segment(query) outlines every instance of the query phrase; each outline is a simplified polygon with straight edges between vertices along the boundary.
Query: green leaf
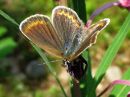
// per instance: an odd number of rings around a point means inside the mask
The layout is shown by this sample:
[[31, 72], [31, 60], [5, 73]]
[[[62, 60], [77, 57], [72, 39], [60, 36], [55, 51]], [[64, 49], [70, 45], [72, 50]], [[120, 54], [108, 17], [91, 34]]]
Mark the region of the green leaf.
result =
[[2, 78], [7, 77], [13, 75], [9, 72], [5, 71], [1, 69], [0, 70], [0, 77]]
[[12, 52], [17, 45], [15, 41], [10, 37], [6, 38], [2, 39], [4, 40], [0, 40], [0, 59], [4, 57], [8, 54]]
[[[92, 86], [91, 85], [93, 82], [94, 81], [92, 77], [91, 70], [91, 60], [89, 55], [89, 51], [87, 49], [82, 55], [84, 59], [88, 62], [88, 68], [86, 73], [82, 79], [80, 81], [80, 87], [79, 87], [81, 91], [73, 91], [75, 90], [74, 87], [75, 87], [74, 84], [75, 86], [74, 82], [72, 86], [71, 84], [71, 91], [72, 97], [76, 97], [73, 95], [75, 94], [76, 96], [77, 92], [81, 93], [82, 97], [87, 97], [85, 96], [89, 93], [87, 92], [91, 92], [89, 91], [90, 89], [88, 88]], [[85, 0], [69, 0], [69, 6], [73, 8], [77, 13], [81, 20], [83, 20], [84, 23], [86, 23], [87, 19], [87, 15], [86, 17], [87, 14]], [[77, 90], [79, 90], [78, 88]]]
[[105, 54], [100, 63], [100, 65], [96, 73], [95, 78], [96, 83], [92, 84], [92, 88], [89, 90], [91, 91], [90, 94], [91, 96], [88, 97], [94, 97], [92, 96], [93, 94], [93, 93], [95, 90], [97, 86], [100, 82], [105, 74], [106, 71], [111, 64], [116, 55], [124, 40], [127, 35], [127, 34], [130, 29], [129, 30], [130, 24], [130, 13], [129, 13], [124, 23], [119, 31], [113, 40], [113, 41], [107, 50]]
[[126, 19], [124, 23], [119, 31], [113, 40], [113, 41], [107, 50], [103, 58], [100, 63], [100, 65], [96, 73], [95, 78], [98, 82], [96, 83], [98, 83], [102, 80], [99, 78], [102, 78], [108, 68], [111, 64], [117, 53], [119, 49], [123, 43], [124, 40], [127, 35], [128, 31], [130, 31], [129, 26], [130, 28], [130, 14], [129, 14]]
[[[88, 54], [89, 56], [88, 52], [89, 54], [89, 51], [85, 51], [85, 53], [84, 51], [82, 55], [84, 59], [88, 62], [88, 66], [87, 69], [86, 74], [82, 79], [80, 82], [80, 87], [82, 95], [82, 97], [87, 97], [87, 95], [90, 91], [91, 86], [94, 82], [94, 80], [92, 76], [91, 67], [91, 61], [89, 57]], [[94, 93], [92, 94], [96, 95], [92, 97], [94, 97], [97, 95]], [[88, 59], [87, 60], [87, 58], [88, 58]]]
[[[128, 93], [130, 90], [130, 86], [122, 85], [116, 85], [112, 91], [109, 97], [126, 97]], [[124, 74], [122, 79], [126, 80], [130, 80], [130, 69], [128, 69]]]
[[11, 17], [1, 10], [0, 11], [0, 15], [2, 16], [9, 21], [18, 26], [20, 25], [12, 18]]
[[86, 7], [85, 0], [72, 0], [73, 2], [73, 8], [77, 13], [81, 20], [83, 20], [84, 23], [86, 23], [87, 19], [86, 15], [87, 15]]
[[7, 29], [6, 28], [1, 26], [0, 29], [0, 37], [4, 35], [7, 31]]

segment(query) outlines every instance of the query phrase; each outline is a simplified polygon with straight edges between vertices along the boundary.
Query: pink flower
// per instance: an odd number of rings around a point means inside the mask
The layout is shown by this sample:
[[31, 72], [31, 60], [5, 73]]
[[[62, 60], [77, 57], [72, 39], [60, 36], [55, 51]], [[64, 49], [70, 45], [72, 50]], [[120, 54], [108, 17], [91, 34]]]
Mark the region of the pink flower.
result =
[[119, 2], [122, 7], [126, 7], [126, 8], [130, 7], [130, 0], [119, 0]]
[[130, 91], [127, 95], [127, 97], [130, 97]]

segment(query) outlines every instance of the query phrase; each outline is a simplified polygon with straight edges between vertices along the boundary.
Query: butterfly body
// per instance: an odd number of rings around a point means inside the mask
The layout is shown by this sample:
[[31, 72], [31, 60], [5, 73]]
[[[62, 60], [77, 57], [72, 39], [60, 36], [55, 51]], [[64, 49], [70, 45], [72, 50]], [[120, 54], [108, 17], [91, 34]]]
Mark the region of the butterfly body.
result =
[[74, 61], [70, 61], [64, 60], [63, 62], [66, 68], [67, 68], [67, 72], [78, 82], [84, 75], [87, 69], [88, 65], [87, 61], [85, 60], [84, 59], [82, 56], [79, 56], [79, 57], [73, 60]]
[[[85, 62], [81, 62], [81, 57], [79, 58], [79, 56], [82, 52], [88, 48], [93, 44], [96, 42], [97, 34], [98, 36], [99, 32], [107, 26], [110, 20], [109, 19], [105, 19], [101, 20], [96, 23], [92, 25], [88, 28], [85, 27], [83, 23], [78, 16], [76, 12], [69, 8], [64, 6], [57, 6], [57, 7], [53, 9], [51, 19], [45, 15], [37, 14], [31, 16], [22, 21], [19, 27], [21, 32], [31, 41], [35, 44], [41, 48], [46, 52], [51, 55], [59, 58], [63, 60], [64, 60], [65, 66], [67, 66], [69, 74], [73, 76], [71, 73], [73, 73], [77, 74], [77, 73], [79, 67], [80, 70], [80, 66], [79, 66], [80, 64], [82, 69], [82, 63], [86, 63]], [[82, 72], [77, 78], [78, 80], [79, 78], [79, 76], [83, 74]], [[80, 61], [78, 62], [77, 63], [78, 58]], [[77, 68], [77, 69], [73, 69], [73, 68]], [[83, 72], [85, 71], [80, 71]]]

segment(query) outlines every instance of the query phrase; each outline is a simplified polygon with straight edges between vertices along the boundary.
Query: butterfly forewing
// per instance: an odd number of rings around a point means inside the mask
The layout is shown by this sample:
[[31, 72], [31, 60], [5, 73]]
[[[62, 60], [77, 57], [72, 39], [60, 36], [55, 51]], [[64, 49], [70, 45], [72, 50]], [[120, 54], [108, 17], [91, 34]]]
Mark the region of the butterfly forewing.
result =
[[37, 14], [32, 16], [31, 16], [26, 19], [25, 20], [21, 22], [20, 27], [21, 32], [30, 40], [35, 44], [42, 48], [43, 49], [48, 53], [54, 56], [62, 58], [63, 57], [62, 54], [63, 56], [62, 52], [63, 54], [62, 48], [63, 50], [62, 45], [62, 44], [59, 38], [59, 37], [56, 32], [50, 21], [48, 17], [43, 15]]
[[62, 41], [62, 44], [64, 48], [64, 56], [68, 56], [69, 55], [74, 51], [75, 51], [75, 49], [79, 43], [78, 40], [74, 40], [78, 42], [75, 42], [75, 45], [73, 45], [74, 38], [76, 37], [77, 33], [81, 33], [81, 32], [83, 25], [81, 21], [77, 15], [76, 12], [75, 13], [72, 9], [62, 6], [58, 6], [60, 7], [56, 7], [53, 11], [52, 14], [52, 18], [53, 24], [60, 37]]
[[70, 60], [72, 60], [79, 56], [84, 50], [88, 48], [93, 44], [96, 42], [97, 36], [101, 30], [102, 30], [109, 24], [110, 20], [108, 19], [105, 19], [101, 20], [95, 24], [94, 24], [88, 28], [86, 30], [85, 28], [81, 36], [82, 40], [80, 46], [79, 44], [79, 48], [76, 52], [72, 52], [74, 53], [70, 56]]

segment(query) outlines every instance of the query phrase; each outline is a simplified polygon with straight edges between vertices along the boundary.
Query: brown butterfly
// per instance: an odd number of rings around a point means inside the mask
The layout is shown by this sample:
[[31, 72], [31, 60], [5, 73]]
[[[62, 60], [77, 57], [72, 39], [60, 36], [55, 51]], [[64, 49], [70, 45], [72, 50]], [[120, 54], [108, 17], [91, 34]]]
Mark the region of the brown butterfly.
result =
[[[44, 15], [40, 14], [36, 14], [29, 17], [22, 21], [19, 27], [21, 32], [31, 41], [38, 46], [51, 55], [62, 59], [64, 63], [67, 68], [67, 70], [71, 76], [72, 76], [78, 80], [83, 76], [85, 72], [87, 67], [87, 63], [80, 55], [83, 51], [90, 47], [90, 46], [96, 42], [97, 35], [98, 35], [101, 30], [102, 30], [109, 24], [110, 20], [107, 18], [103, 19], [92, 25], [88, 28], [86, 28], [80, 19], [75, 11], [71, 9], [64, 6], [58, 6], [53, 9], [52, 14], [51, 21], [50, 18]], [[83, 64], [86, 64], [85, 69]]]

